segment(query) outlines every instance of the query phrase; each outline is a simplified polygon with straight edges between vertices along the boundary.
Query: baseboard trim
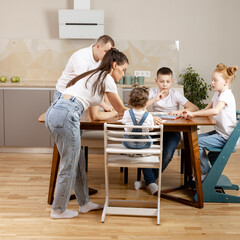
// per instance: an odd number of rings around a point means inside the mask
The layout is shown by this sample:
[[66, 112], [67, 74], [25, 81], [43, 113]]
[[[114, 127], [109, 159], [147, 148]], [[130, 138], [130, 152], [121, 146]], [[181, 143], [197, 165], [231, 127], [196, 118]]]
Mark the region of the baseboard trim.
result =
[[53, 153], [53, 148], [41, 148], [31, 147], [33, 148], [29, 147], [0, 147], [0, 153], [51, 153], [49, 154]]

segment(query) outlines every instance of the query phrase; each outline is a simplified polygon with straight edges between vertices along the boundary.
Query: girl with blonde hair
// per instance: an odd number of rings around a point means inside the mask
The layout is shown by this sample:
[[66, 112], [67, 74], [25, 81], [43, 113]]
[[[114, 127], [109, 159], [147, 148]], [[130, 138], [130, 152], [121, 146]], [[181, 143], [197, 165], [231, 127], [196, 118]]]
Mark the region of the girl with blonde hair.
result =
[[201, 111], [192, 112], [185, 110], [181, 116], [188, 119], [199, 116], [212, 116], [216, 121], [215, 130], [199, 135], [198, 139], [199, 145], [199, 151], [200, 155], [201, 165], [202, 180], [205, 178], [211, 167], [208, 157], [205, 151], [205, 147], [212, 148], [216, 147], [220, 148], [223, 147], [226, 142], [234, 129], [236, 125], [236, 104], [235, 99], [230, 87], [235, 78], [235, 74], [238, 68], [239, 67], [228, 67], [220, 62], [216, 67], [212, 75], [212, 88], [215, 92], [210, 102], [205, 109], [199, 110]]

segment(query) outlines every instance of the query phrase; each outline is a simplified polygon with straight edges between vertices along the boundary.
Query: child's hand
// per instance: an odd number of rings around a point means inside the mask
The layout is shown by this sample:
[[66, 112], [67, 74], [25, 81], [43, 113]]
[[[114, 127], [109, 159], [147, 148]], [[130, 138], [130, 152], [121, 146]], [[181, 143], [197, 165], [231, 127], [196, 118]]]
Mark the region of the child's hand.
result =
[[182, 110], [181, 117], [182, 117], [186, 119], [191, 119], [193, 116], [192, 112], [185, 110], [183, 112]]
[[158, 101], [162, 99], [166, 96], [166, 92], [164, 89], [163, 91], [159, 92], [155, 99], [157, 100], [155, 101]]
[[180, 116], [183, 111], [184, 110], [176, 110], [178, 111], [173, 111], [168, 114], [171, 115]]
[[162, 124], [162, 119], [159, 117], [155, 116], [153, 117], [154, 121], [154, 125], [158, 125]]

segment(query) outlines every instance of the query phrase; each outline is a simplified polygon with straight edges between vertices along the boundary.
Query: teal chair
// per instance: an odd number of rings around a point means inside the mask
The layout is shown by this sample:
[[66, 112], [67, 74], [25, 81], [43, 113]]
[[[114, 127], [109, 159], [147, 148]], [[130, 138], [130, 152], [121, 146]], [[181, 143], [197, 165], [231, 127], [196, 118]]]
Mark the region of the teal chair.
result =
[[[239, 186], [231, 183], [228, 177], [222, 174], [223, 171], [227, 163], [232, 152], [235, 152], [235, 146], [239, 138], [240, 134], [240, 113], [238, 110], [236, 114], [238, 122], [235, 128], [223, 148], [212, 148], [206, 149], [209, 151], [208, 156], [211, 163], [212, 167], [204, 180], [202, 184], [203, 194], [203, 201], [206, 202], [236, 203], [240, 203], [240, 197], [231, 195], [224, 192], [224, 190], [239, 190]], [[194, 199], [197, 200], [197, 196], [195, 193]]]

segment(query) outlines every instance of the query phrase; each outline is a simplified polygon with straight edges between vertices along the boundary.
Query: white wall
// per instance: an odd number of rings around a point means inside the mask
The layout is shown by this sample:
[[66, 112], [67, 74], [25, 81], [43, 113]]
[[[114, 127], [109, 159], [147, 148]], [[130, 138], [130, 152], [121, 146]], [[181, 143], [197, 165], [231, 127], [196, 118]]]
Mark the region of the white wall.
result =
[[[123, 40], [180, 40], [180, 64], [179, 68], [180, 72], [190, 64], [200, 73], [200, 75], [210, 83], [211, 81], [211, 74], [217, 63], [222, 62], [228, 66], [240, 65], [240, 13], [239, 15], [240, 4], [240, 0], [135, 0], [91, 0], [91, 9], [104, 9], [105, 13], [105, 33], [111, 35], [114, 39]], [[38, 39], [58, 38], [58, 33], [57, 10], [62, 9], [73, 8], [73, 0], [0, 0], [0, 38], [40, 38]], [[236, 80], [233, 85], [233, 89], [237, 102], [238, 109], [240, 109], [240, 98], [238, 93], [240, 89], [240, 68]]]

